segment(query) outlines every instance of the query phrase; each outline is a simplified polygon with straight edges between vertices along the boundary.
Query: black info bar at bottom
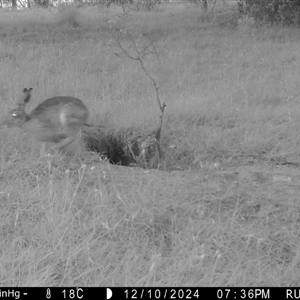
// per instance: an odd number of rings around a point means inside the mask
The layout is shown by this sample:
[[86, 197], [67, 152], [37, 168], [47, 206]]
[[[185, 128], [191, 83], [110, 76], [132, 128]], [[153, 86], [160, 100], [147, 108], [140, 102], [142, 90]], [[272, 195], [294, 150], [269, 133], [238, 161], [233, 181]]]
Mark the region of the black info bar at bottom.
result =
[[176, 288], [168, 287], [134, 288], [128, 287], [124, 288], [84, 287], [32, 287], [28, 288], [24, 287], [17, 288], [11, 287], [0, 287], [0, 299], [32, 299], [32, 297], [38, 297], [38, 299], [104, 299], [132, 299], [136, 300], [143, 299], [155, 300], [162, 299], [192, 299], [223, 299], [221, 300], [232, 299], [236, 300], [243, 299], [300, 299], [300, 287], [289, 288], [281, 287], [235, 287], [231, 288], [217, 287], [202, 287], [198, 288], [180, 287]]

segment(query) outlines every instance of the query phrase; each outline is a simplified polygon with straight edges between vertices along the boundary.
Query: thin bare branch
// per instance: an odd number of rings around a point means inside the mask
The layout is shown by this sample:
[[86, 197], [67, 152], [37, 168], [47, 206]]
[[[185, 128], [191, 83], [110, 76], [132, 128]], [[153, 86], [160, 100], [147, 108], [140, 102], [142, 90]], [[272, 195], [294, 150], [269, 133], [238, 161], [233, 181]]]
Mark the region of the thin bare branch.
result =
[[130, 54], [128, 50], [123, 45], [119, 38], [113, 33], [112, 34], [114, 38], [116, 46], [129, 58], [135, 61], [138, 61], [142, 69], [145, 74], [150, 80], [155, 90], [156, 97], [157, 101], [160, 111], [160, 123], [156, 132], [155, 139], [156, 137], [158, 154], [159, 160], [162, 156], [162, 153], [160, 144], [161, 132], [163, 124], [163, 120], [164, 112], [166, 105], [160, 98], [159, 87], [156, 80], [154, 78], [149, 72], [146, 67], [143, 58], [148, 55], [153, 54], [159, 59], [154, 43], [154, 41], [147, 37], [149, 43], [140, 50], [136, 42], [132, 38], [128, 38], [131, 44], [131, 46], [135, 53], [135, 55]]
[[212, 12], [216, 4], [217, 0], [215, 0], [211, 10]]

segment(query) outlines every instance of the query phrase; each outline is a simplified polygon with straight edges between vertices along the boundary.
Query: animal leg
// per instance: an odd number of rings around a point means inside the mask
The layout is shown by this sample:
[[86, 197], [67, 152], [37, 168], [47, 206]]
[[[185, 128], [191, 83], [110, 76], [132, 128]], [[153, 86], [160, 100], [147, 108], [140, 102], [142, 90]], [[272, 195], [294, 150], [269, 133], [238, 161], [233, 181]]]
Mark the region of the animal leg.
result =
[[64, 139], [58, 143], [54, 146], [55, 149], [60, 150], [72, 143], [74, 140], [75, 142], [76, 136], [72, 136], [74, 135], [70, 136]]
[[46, 154], [46, 142], [43, 142], [40, 149], [40, 158], [44, 157]]

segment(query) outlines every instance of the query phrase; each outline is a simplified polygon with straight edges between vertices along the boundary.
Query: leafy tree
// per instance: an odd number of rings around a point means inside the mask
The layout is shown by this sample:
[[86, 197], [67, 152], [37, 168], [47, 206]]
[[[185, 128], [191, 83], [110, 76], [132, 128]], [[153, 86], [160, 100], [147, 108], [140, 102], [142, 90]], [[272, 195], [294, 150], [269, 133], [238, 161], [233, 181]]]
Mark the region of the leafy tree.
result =
[[240, 14], [246, 14], [251, 16], [257, 21], [261, 21], [269, 23], [280, 23], [286, 25], [300, 25], [300, 0], [242, 0], [238, 0], [238, 6]]

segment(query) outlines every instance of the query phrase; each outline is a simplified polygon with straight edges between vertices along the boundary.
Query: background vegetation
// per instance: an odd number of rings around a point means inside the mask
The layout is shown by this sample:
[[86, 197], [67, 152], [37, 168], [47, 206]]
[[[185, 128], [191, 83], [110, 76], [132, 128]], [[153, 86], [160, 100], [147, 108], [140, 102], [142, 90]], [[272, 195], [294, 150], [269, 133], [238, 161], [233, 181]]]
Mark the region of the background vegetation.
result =
[[239, 0], [239, 6], [240, 12], [246, 14], [251, 15], [255, 20], [260, 21], [266, 23], [278, 23], [286, 25], [299, 25], [300, 21], [300, 0], [269, 0], [265, 1], [253, 0]]
[[90, 123], [117, 130], [123, 128], [142, 133], [157, 126], [160, 117], [154, 87], [138, 62], [131, 59], [122, 52], [115, 41], [119, 41], [133, 55], [136, 47], [142, 49], [150, 38], [157, 51], [144, 57], [145, 67], [157, 82], [162, 100], [167, 104], [161, 140], [164, 156], [164, 171], [111, 165], [97, 154], [86, 151], [82, 142], [65, 154], [54, 154], [38, 159], [39, 144], [21, 130], [0, 127], [0, 250], [1, 256], [0, 282], [2, 286], [285, 286], [299, 286], [299, 213], [299, 138], [300, 126], [299, 89], [300, 33], [296, 27], [286, 27], [281, 24], [262, 25], [251, 15], [240, 15], [237, 5], [219, 1], [212, 11], [213, 2], [206, 11], [196, 4], [164, 3], [150, 10], [133, 10], [123, 6], [103, 6], [89, 7], [61, 6], [55, 8], [8, 11], [0, 10], [0, 74], [1, 118], [11, 108], [24, 87], [33, 87], [33, 98], [29, 110], [46, 98], [57, 95], [76, 96], [83, 100], [91, 111]]

